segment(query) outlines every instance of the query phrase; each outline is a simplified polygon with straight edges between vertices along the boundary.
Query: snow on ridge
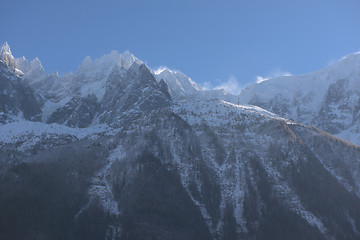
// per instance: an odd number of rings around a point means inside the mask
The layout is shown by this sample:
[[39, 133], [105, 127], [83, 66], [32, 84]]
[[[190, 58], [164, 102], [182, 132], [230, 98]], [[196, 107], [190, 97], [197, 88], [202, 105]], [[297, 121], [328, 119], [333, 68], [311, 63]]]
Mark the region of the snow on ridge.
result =
[[108, 54], [105, 54], [99, 58], [92, 60], [90, 56], [85, 57], [85, 58], [82, 63], [77, 70], [76, 73], [81, 73], [85, 71], [92, 72], [92, 73], [97, 72], [111, 71], [114, 66], [117, 66], [124, 69], [129, 69], [134, 62], [141, 64], [142, 62], [132, 54], [128, 51], [126, 51], [122, 54], [115, 50]]
[[195, 99], [207, 101], [205, 100], [221, 99], [229, 102], [236, 103], [237, 101], [237, 96], [229, 92], [222, 88], [216, 88], [207, 89], [206, 87], [202, 86], [194, 81], [189, 77], [180, 71], [170, 69], [166, 67], [162, 66], [157, 69], [152, 71], [153, 74], [158, 82], [162, 80], [167, 84], [171, 97], [175, 100], [181, 100], [179, 101], [187, 100], [191, 101]]
[[8, 54], [12, 55], [9, 44], [7, 43], [9, 42], [5, 42], [1, 47], [0, 49], [0, 53], [3, 54]]
[[105, 93], [105, 89], [106, 81], [110, 73], [116, 68], [128, 70], [134, 62], [139, 64], [143, 63], [128, 51], [120, 54], [120, 53], [114, 50], [107, 54], [105, 54], [99, 58], [92, 60], [89, 56], [85, 58], [75, 73], [67, 73], [60, 77], [57, 73], [47, 74], [44, 69], [40, 61], [37, 57], [30, 61], [23, 57], [15, 59], [11, 53], [9, 45], [5, 42], [0, 51], [0, 61], [13, 68], [15, 72], [18, 76], [23, 75], [27, 80], [31, 84], [43, 95], [47, 95], [48, 93], [49, 84], [52, 83], [52, 87], [57, 88], [53, 92], [54, 99], [65, 98], [64, 94], [68, 96], [76, 94], [78, 92], [83, 96], [94, 94], [96, 95], [98, 101], [101, 101]]
[[226, 105], [224, 106], [229, 106], [233, 108], [248, 112], [252, 112], [264, 116], [276, 119], [280, 119], [285, 120], [285, 119], [273, 113], [259, 107], [254, 105], [240, 105], [229, 102], [223, 100], [219, 100], [221, 104]]
[[9, 44], [6, 42], [1, 46], [0, 51], [0, 62], [4, 64], [10, 69], [18, 76], [24, 75], [23, 74], [23, 73], [18, 67], [16, 60], [12, 54]]
[[359, 133], [357, 112], [359, 97], [358, 89], [360, 88], [360, 52], [348, 55], [335, 63], [323, 69], [303, 75], [279, 77], [270, 79], [249, 85], [240, 93], [239, 98], [241, 103], [250, 104], [254, 104], [280, 115], [285, 118], [292, 119], [297, 122], [313, 125], [354, 143], [359, 144], [358, 131]]
[[106, 91], [106, 85], [108, 78], [112, 72], [117, 70], [120, 71], [129, 70], [134, 63], [138, 64], [142, 64], [142, 61], [141, 61], [128, 51], [121, 54], [114, 50], [111, 53], [103, 55], [102, 57], [93, 60], [88, 56], [84, 59], [81, 65], [80, 65], [75, 73], [69, 73], [63, 76], [63, 80], [69, 84], [73, 89], [77, 89], [81, 95], [81, 96], [85, 97], [94, 93], [99, 103], [102, 99]]
[[180, 71], [172, 70], [166, 67], [161, 67], [156, 70], [152, 70], [153, 74], [157, 80], [157, 81], [164, 80], [168, 86], [169, 88], [170, 94], [177, 99], [185, 97], [187, 95], [192, 95], [204, 90], [201, 86], [196, 83], [189, 77]]
[[153, 70], [154, 74], [157, 75], [161, 74], [162, 72], [166, 70], [171, 71], [173, 71], [168, 68], [164, 66], [161, 66], [159, 67], [155, 70]]
[[25, 138], [27, 142], [31, 140], [28, 138], [37, 138], [43, 135], [49, 136], [54, 135], [71, 135], [76, 137], [80, 139], [87, 137], [94, 134], [105, 132], [110, 130], [109, 126], [103, 125], [97, 125], [87, 128], [73, 128], [61, 125], [55, 123], [51, 124], [46, 124], [41, 122], [23, 121], [17, 121], [0, 126], [0, 144], [14, 143]]
[[266, 121], [275, 119], [277, 120], [284, 121], [288, 124], [292, 124], [292, 121], [278, 116], [274, 114], [255, 106], [238, 105], [227, 102], [222, 100], [215, 99], [211, 100], [187, 101], [179, 102], [172, 107], [172, 110], [177, 114], [178, 114], [186, 121], [191, 125], [201, 125], [205, 123], [209, 126], [214, 127], [220, 127], [224, 126], [237, 124], [237, 116], [243, 115], [249, 121], [257, 119]]

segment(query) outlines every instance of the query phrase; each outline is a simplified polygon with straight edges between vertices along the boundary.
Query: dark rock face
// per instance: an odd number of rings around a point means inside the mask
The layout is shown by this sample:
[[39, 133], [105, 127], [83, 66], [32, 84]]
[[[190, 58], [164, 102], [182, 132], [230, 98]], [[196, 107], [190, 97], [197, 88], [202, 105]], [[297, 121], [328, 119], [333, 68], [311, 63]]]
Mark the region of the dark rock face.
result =
[[86, 97], [81, 97], [77, 96], [72, 98], [67, 104], [61, 108], [56, 110], [50, 117], [48, 120], [48, 123], [55, 123], [64, 124], [68, 126], [74, 127], [78, 127], [82, 128], [90, 126], [96, 114], [96, 112], [99, 106], [95, 95], [89, 95]]
[[148, 68], [143, 64], [134, 63], [125, 74], [115, 71], [109, 76], [107, 88], [99, 110], [99, 121], [109, 124], [116, 124], [117, 121], [125, 117], [124, 112], [128, 115], [150, 111], [152, 110], [169, 106], [171, 102], [170, 96], [163, 84], [158, 83]]
[[35, 121], [41, 120], [41, 110], [38, 102], [37, 102], [32, 89], [26, 85], [26, 83], [7, 68], [4, 64], [0, 63], [0, 113], [1, 111], [0, 122], [3, 123], [10, 120], [15, 116], [22, 115], [25, 119]]
[[170, 106], [171, 99], [166, 87], [164, 87], [164, 83], [158, 83], [148, 68], [143, 64], [134, 63], [125, 73], [121, 69], [115, 68], [108, 77], [106, 81], [106, 87], [104, 96], [101, 100], [97, 99], [95, 95], [82, 96], [79, 94], [75, 95], [71, 100], [62, 107], [56, 110], [50, 117], [48, 123], [58, 123], [73, 127], [88, 127], [94, 120], [99, 123], [105, 123], [113, 126], [118, 125], [120, 120], [129, 117], [134, 114], [139, 114], [160, 108]]
[[[322, 129], [332, 134], [337, 134], [352, 125], [357, 124], [353, 121], [357, 113], [356, 109], [360, 107], [356, 104], [353, 110], [351, 101], [355, 98], [360, 99], [360, 94], [353, 89], [349, 90], [349, 81], [345, 79], [339, 79], [334, 83], [330, 85], [326, 93], [324, 101], [318, 115], [317, 126]], [[347, 118], [351, 119], [350, 120], [349, 122]]]
[[[135, 159], [127, 159], [132, 162], [122, 162], [113, 167], [114, 176], [120, 180], [114, 182], [114, 193], [119, 204], [121, 211], [125, 213], [120, 218], [120, 223], [124, 224], [123, 233], [123, 239], [150, 239], [154, 238], [159, 239], [207, 239], [211, 238], [208, 228], [202, 218], [200, 210], [195, 206], [182, 185], [179, 176], [173, 171], [168, 171], [161, 161], [150, 153], [143, 152]], [[132, 171], [133, 177], [124, 179], [123, 175], [128, 175], [127, 171]], [[133, 171], [133, 167], [137, 168], [139, 166], [138, 170]]]

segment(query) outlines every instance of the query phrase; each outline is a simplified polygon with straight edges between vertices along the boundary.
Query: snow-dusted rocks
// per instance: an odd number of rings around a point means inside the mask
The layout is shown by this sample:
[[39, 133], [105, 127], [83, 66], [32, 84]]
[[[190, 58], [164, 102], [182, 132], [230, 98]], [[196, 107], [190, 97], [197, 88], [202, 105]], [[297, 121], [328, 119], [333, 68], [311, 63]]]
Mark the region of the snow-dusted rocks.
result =
[[166, 68], [162, 68], [154, 72], [157, 80], [160, 81], [160, 80], [164, 80], [168, 86], [169, 87], [169, 91], [172, 97], [176, 99], [182, 99], [186, 97], [186, 96], [190, 96], [198, 94], [198, 92], [203, 91], [204, 91], [203, 88], [194, 82], [187, 76], [181, 72], [177, 71], [174, 71]]
[[11, 52], [9, 44], [6, 42], [1, 46], [0, 51], [0, 63], [4, 65], [10, 69], [8, 70], [10, 70], [18, 75], [22, 75], [22, 73], [18, 68], [16, 61]]
[[163, 80], [167, 85], [169, 89], [169, 92], [172, 98], [177, 101], [183, 101], [187, 99], [206, 100], [218, 99], [227, 101], [233, 103], [238, 103], [238, 97], [232, 94], [227, 92], [223, 89], [218, 89], [214, 90], [210, 89], [206, 89], [202, 87], [193, 81], [187, 76], [183, 73], [179, 71], [171, 70], [167, 68], [161, 68], [153, 72], [155, 76], [158, 81]]
[[[78, 92], [63, 106], [54, 111], [48, 119], [48, 122], [55, 122], [64, 124], [70, 126], [83, 127], [87, 127], [94, 123], [106, 123], [110, 125], [118, 125], [122, 118], [130, 117], [134, 114], [138, 114], [159, 108], [168, 106], [171, 100], [166, 88], [161, 83], [157, 82], [149, 69], [139, 61], [135, 61], [128, 69], [115, 65], [110, 72], [105, 75], [98, 81], [91, 81], [88, 86], [86, 82], [77, 84], [80, 86], [80, 92]], [[89, 78], [83, 77], [79, 81], [85, 81]], [[83, 92], [84, 88], [89, 88], [87, 92]], [[99, 89], [103, 92], [99, 96]]]
[[13, 71], [12, 67], [7, 66], [4, 62], [0, 62], [0, 124], [4, 124], [13, 121], [17, 119], [25, 119], [32, 120], [36, 121], [41, 119], [41, 112], [40, 105], [37, 101], [34, 94], [33, 90], [27, 85], [25, 81], [21, 78]]

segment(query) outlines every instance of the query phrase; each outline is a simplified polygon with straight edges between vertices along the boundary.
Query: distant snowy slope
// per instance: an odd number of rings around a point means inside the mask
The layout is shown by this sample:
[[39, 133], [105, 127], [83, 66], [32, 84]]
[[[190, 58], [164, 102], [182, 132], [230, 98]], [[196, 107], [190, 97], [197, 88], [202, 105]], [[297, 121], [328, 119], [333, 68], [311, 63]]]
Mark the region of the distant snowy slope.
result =
[[167, 68], [162, 68], [154, 71], [155, 78], [159, 81], [163, 80], [168, 86], [170, 95], [174, 100], [178, 101], [178, 100], [182, 101], [188, 99], [206, 100], [217, 99], [224, 100], [233, 103], [238, 103], [238, 97], [230, 93], [229, 93], [223, 89], [207, 89], [194, 82], [191, 78], [187, 76], [183, 73], [179, 71], [171, 70]]
[[17, 62], [16, 61], [11, 52], [9, 44], [6, 41], [0, 48], [0, 63], [4, 65], [17, 75], [19, 76], [23, 74], [18, 68]]
[[183, 98], [187, 95], [192, 95], [196, 94], [200, 91], [204, 91], [204, 89], [200, 86], [194, 82], [187, 76], [181, 72], [177, 71], [175, 71], [165, 68], [155, 71], [154, 73], [158, 81], [163, 80], [166, 82], [169, 88], [169, 91], [172, 96], [173, 97], [177, 99]]
[[253, 104], [295, 121], [316, 126], [326, 131], [358, 144], [360, 144], [360, 60], [360, 53], [354, 53], [342, 59], [338, 62], [322, 70], [304, 75], [279, 77], [258, 83], [249, 86], [241, 92], [239, 98], [241, 103]]

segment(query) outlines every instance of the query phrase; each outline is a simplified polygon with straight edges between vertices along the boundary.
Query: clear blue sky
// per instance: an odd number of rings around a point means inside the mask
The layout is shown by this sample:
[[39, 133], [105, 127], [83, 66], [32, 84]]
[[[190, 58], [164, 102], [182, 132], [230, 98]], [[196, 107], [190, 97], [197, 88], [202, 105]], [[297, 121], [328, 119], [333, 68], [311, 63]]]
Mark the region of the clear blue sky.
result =
[[310, 72], [324, 67], [331, 62], [349, 53], [360, 51], [360, 0], [354, 0], [231, 0], [227, 1], [199, 0], [126, 0], [78, 1], [0, 0], [1, 18], [0, 43], [8, 41], [16, 58], [24, 55], [28, 59], [39, 57], [47, 72], [59, 71], [60, 75], [70, 71], [75, 71], [86, 55], [96, 58], [115, 49], [121, 52], [128, 50], [145, 62], [153, 69], [161, 65], [180, 70], [199, 83], [208, 82], [213, 87], [227, 81], [229, 77], [236, 78], [241, 86], [254, 82], [258, 75], [265, 77], [283, 72], [298, 74]]

